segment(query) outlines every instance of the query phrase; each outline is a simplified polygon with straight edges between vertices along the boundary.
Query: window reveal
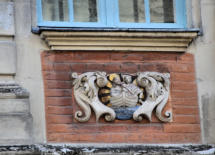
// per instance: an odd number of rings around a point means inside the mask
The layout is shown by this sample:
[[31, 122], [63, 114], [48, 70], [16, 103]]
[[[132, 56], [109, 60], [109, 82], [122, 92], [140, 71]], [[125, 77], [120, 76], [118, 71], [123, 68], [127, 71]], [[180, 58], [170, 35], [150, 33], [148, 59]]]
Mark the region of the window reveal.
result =
[[185, 0], [37, 0], [38, 10], [38, 26], [44, 26], [67, 27], [116, 27], [121, 28], [125, 27], [136, 28], [185, 28], [186, 24]]

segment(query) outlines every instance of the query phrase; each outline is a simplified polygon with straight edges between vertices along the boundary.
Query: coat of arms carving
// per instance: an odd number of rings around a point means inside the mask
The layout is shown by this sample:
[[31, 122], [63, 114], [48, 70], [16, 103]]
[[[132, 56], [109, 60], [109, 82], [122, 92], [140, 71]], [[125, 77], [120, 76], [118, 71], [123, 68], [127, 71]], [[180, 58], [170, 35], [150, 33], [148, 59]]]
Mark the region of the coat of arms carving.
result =
[[74, 72], [72, 74], [74, 89], [73, 89], [75, 100], [82, 110], [75, 113], [75, 119], [80, 122], [85, 122], [89, 120], [92, 112], [91, 109], [93, 110], [96, 116], [96, 120], [98, 121], [100, 117], [104, 115], [106, 121], [112, 121], [115, 119], [125, 120], [126, 119], [133, 119], [136, 121], [141, 121], [145, 117], [151, 120], [152, 113], [155, 109], [157, 118], [164, 122], [170, 122], [172, 119], [172, 111], [166, 111], [163, 117], [163, 110], [168, 101], [170, 80], [169, 81], [170, 76], [169, 73], [147, 72], [139, 72], [135, 74], [116, 73], [108, 74], [104, 72], [87, 72], [79, 75]]

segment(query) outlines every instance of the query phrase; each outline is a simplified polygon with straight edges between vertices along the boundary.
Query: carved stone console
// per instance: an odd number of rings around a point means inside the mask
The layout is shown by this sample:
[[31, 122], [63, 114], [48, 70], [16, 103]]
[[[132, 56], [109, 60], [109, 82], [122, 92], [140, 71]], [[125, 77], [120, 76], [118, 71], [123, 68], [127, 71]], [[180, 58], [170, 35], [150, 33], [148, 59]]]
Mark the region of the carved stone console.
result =
[[94, 112], [96, 116], [96, 120], [98, 121], [100, 117], [104, 115], [106, 121], [112, 121], [116, 119], [125, 120], [133, 118], [136, 121], [141, 121], [145, 117], [151, 121], [151, 116], [154, 109], [155, 109], [157, 118], [164, 122], [168, 122], [172, 121], [172, 111], [166, 111], [164, 117], [162, 112], [168, 100], [169, 93], [170, 79], [169, 81], [170, 76], [168, 73], [148, 72], [139, 72], [135, 74], [116, 73], [108, 74], [104, 72], [87, 72], [79, 75], [75, 72], [72, 73], [73, 83], [73, 90], [75, 99], [77, 103], [80, 107], [82, 111], [77, 111], [75, 114], [75, 119], [80, 122], [86, 122], [90, 119], [91, 115], [91, 107]]

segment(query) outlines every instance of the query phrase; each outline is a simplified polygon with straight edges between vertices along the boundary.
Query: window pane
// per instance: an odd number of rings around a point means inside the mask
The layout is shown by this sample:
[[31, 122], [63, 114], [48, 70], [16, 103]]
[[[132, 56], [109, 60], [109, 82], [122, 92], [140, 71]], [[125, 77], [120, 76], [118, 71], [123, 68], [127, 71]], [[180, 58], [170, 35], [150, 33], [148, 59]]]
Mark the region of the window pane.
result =
[[119, 0], [119, 10], [120, 22], [124, 22], [137, 23], [141, 23], [145, 22], [145, 13], [144, 4], [144, 0]]
[[174, 0], [150, 0], [150, 16], [151, 22], [160, 23], [173, 23], [175, 22], [174, 17]]
[[68, 0], [42, 0], [42, 8], [43, 20], [46, 21], [69, 21], [68, 4]]
[[97, 0], [73, 0], [74, 16], [74, 21], [77, 22], [96, 22], [98, 21], [97, 16]]

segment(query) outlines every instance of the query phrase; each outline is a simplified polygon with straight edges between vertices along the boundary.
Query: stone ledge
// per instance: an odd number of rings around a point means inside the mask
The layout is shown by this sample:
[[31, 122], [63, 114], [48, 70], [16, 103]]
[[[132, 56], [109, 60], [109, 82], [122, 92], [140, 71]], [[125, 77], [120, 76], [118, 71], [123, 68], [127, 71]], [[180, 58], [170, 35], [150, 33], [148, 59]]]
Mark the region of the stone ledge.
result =
[[12, 81], [13, 82], [2, 82], [4, 81], [0, 82], [0, 99], [7, 99], [22, 98], [28, 98], [29, 96], [29, 92], [25, 89], [23, 88], [19, 85]]
[[214, 154], [215, 150], [215, 147], [212, 145], [156, 145], [124, 144], [114, 144], [116, 145], [110, 144], [73, 144], [69, 145], [65, 144], [60, 145], [38, 144], [40, 145], [37, 144], [33, 145], [24, 145], [4, 146], [0, 146], [0, 155], [5, 154], [31, 154], [58, 155], [62, 155], [60, 154], [69, 155], [78, 155], [76, 154], [85, 155], [113, 155], [111, 154], [120, 155], [128, 155], [126, 154], [135, 155], [141, 155], [146, 154], [161, 155], [165, 154], [172, 155], [178, 154], [182, 155], [203, 154]]
[[168, 52], [185, 52], [190, 43], [197, 37], [199, 31], [180, 31], [170, 32], [172, 31], [164, 32], [152, 32], [154, 31], [148, 32], [79, 32], [73, 31], [75, 32], [51, 31], [43, 31], [41, 34], [41, 38], [45, 40], [45, 41], [52, 50], [74, 50], [87, 51], [91, 50], [96, 51], [145, 51]]

